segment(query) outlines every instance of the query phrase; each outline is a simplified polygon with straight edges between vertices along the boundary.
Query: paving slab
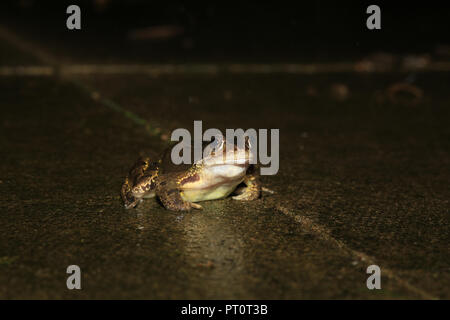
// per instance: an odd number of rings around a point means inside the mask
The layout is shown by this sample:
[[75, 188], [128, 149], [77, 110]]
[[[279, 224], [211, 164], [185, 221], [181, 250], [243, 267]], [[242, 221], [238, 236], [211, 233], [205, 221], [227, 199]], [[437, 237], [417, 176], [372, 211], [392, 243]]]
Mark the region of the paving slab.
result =
[[[412, 293], [387, 279], [382, 295], [365, 289], [365, 274], [363, 266], [354, 263], [354, 257], [338, 250], [316, 234], [304, 230], [289, 217], [275, 210], [262, 199], [250, 204], [235, 202], [230, 199], [205, 203], [203, 211], [181, 214], [164, 210], [156, 201], [147, 201], [136, 210], [125, 210], [119, 198], [120, 185], [129, 165], [142, 150], [162, 148], [160, 141], [147, 136], [145, 131], [127, 119], [98, 104], [70, 83], [55, 79], [35, 78], [0, 80], [4, 90], [2, 102], [2, 178], [0, 262], [0, 297], [9, 299], [25, 298], [40, 299], [45, 298], [237, 298], [351, 298], [408, 297]], [[83, 272], [83, 289], [78, 292], [68, 291], [65, 286], [67, 265], [78, 264]]]
[[[204, 128], [280, 128], [280, 171], [275, 177], [263, 176], [263, 181], [277, 192], [264, 200], [267, 204], [290, 215], [310, 219], [334, 239], [342, 242], [355, 254], [364, 253], [391, 271], [394, 277], [415, 285], [434, 297], [448, 297], [449, 263], [448, 239], [449, 235], [448, 201], [450, 194], [446, 186], [449, 176], [449, 114], [445, 84], [449, 80], [447, 74], [418, 74], [413, 84], [425, 92], [418, 105], [391, 101], [388, 92], [390, 87], [412, 75], [394, 74], [373, 76], [338, 75], [306, 76], [276, 75], [226, 75], [197, 77], [132, 77], [127, 81], [101, 78], [84, 79], [108, 96], [149, 121], [159, 121], [164, 128], [192, 128], [194, 120], [203, 120]], [[345, 85], [349, 91], [348, 97], [340, 101], [332, 94], [335, 84]], [[132, 88], [122, 83], [134, 82]]]
[[[242, 74], [143, 76], [29, 77], [0, 77], [1, 147], [2, 152], [0, 188], [0, 297], [9, 299], [26, 298], [39, 299], [48, 298], [249, 299], [334, 299], [449, 298], [449, 177], [450, 130], [447, 87], [449, 74], [418, 73], [374, 75], [343, 74], [310, 76], [280, 74], [250, 75]], [[203, 203], [204, 210], [183, 214], [166, 211], [156, 201], [148, 200], [134, 210], [125, 210], [118, 194], [126, 172], [139, 155], [160, 153], [167, 144], [154, 129], [166, 135], [179, 126], [191, 130], [194, 120], [203, 120], [203, 128], [280, 128], [280, 169], [277, 175], [262, 177], [264, 186], [276, 192], [251, 203], [241, 203], [228, 199]], [[415, 105], [407, 95], [396, 102], [389, 98], [388, 88], [396, 82], [411, 83], [424, 93]], [[5, 49], [1, 65], [35, 64], [32, 52], [24, 52], [6, 43], [0, 43]], [[66, 267], [72, 264], [80, 265], [83, 273], [81, 292], [66, 289]], [[369, 264], [378, 264], [382, 271], [382, 290], [368, 290], [366, 269]]]

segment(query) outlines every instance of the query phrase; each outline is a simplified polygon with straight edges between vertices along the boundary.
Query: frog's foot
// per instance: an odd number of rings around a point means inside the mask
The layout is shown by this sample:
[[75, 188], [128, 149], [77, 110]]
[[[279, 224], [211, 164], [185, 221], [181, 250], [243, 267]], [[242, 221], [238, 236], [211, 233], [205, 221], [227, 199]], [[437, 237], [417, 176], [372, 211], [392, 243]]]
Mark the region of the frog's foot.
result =
[[131, 185], [128, 178], [126, 178], [124, 183], [122, 186], [121, 193], [122, 201], [123, 199], [125, 209], [128, 209], [136, 207], [142, 200], [141, 197], [136, 197], [133, 193]]
[[151, 163], [148, 158], [140, 158], [132, 168], [126, 178], [121, 190], [121, 195], [125, 208], [128, 209], [136, 207], [142, 200], [142, 198], [148, 198], [154, 196], [155, 178], [158, 174], [158, 169], [156, 165]]
[[264, 187], [262, 187], [261, 191], [264, 192], [270, 193], [271, 194], [275, 194], [276, 192], [268, 188]]
[[140, 203], [144, 200], [141, 198], [135, 198], [131, 201], [127, 202], [126, 201], [124, 205], [125, 209], [129, 209], [134, 208]]
[[176, 186], [175, 184], [170, 182], [170, 179], [164, 180], [163, 178], [158, 185], [156, 191], [156, 193], [164, 207], [169, 210], [176, 211], [187, 211], [193, 209], [202, 209], [201, 205], [183, 200], [180, 190]]
[[195, 209], [202, 210], [203, 208], [202, 206], [196, 203], [190, 203], [191, 207]]
[[160, 200], [166, 209], [174, 211], [187, 211], [193, 209], [197, 209], [201, 210], [202, 206], [198, 204], [186, 201], [183, 200], [180, 194], [180, 191], [176, 189], [166, 191], [158, 192], [158, 196]]
[[261, 184], [257, 176], [253, 175], [249, 175], [244, 178], [244, 182], [247, 186], [241, 189], [239, 194], [235, 196], [232, 197], [234, 200], [249, 201], [255, 200], [259, 198], [261, 193]]

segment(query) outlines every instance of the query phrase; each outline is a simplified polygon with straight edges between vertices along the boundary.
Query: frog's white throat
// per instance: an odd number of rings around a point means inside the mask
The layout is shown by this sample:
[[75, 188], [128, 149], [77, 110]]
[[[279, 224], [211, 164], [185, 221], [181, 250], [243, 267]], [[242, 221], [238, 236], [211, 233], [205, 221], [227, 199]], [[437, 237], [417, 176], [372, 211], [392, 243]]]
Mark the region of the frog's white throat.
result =
[[242, 178], [245, 174], [248, 166], [244, 164], [222, 164], [220, 165], [206, 166], [202, 169], [204, 170], [203, 174], [208, 176], [209, 179], [238, 179]]

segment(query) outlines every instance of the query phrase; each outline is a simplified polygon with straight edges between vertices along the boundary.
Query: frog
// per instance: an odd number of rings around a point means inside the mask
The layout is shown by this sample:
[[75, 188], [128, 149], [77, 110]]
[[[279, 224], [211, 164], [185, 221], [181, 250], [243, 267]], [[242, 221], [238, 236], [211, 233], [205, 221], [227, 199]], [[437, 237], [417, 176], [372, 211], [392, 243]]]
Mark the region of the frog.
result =
[[[192, 209], [200, 210], [203, 208], [198, 202], [223, 199], [231, 195], [232, 199], [242, 201], [252, 201], [260, 198], [262, 188], [256, 164], [253, 164], [250, 140], [246, 139], [243, 147], [239, 147], [236, 143], [225, 143], [225, 139], [220, 138], [217, 145], [212, 148], [210, 144], [205, 146], [210, 148], [209, 152], [200, 159], [192, 164], [183, 164], [175, 165], [171, 160], [169, 147], [155, 162], [149, 157], [140, 157], [129, 171], [122, 186], [121, 193], [125, 209], [136, 208], [144, 199], [157, 197], [165, 208], [172, 211], [188, 211]], [[201, 147], [204, 151], [205, 144]]]

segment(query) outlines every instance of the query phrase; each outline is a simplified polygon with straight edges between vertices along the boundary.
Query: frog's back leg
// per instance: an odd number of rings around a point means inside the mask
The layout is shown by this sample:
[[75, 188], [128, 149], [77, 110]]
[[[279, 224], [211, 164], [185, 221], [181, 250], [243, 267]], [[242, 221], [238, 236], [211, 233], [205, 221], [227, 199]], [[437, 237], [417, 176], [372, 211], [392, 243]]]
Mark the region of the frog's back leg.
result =
[[247, 186], [240, 190], [238, 195], [231, 197], [235, 200], [249, 201], [258, 199], [261, 194], [261, 183], [259, 177], [258, 171], [256, 166], [252, 165], [247, 171], [246, 175], [243, 182]]
[[201, 205], [183, 200], [181, 195], [181, 191], [177, 184], [177, 174], [167, 174], [159, 177], [156, 188], [156, 194], [166, 209], [177, 211], [184, 211], [192, 209], [202, 209]]
[[155, 181], [159, 171], [157, 163], [152, 163], [149, 158], [140, 158], [134, 165], [129, 172], [128, 176], [126, 178], [121, 190], [121, 195], [126, 209], [132, 208], [141, 202], [143, 198], [153, 197], [155, 194]]

